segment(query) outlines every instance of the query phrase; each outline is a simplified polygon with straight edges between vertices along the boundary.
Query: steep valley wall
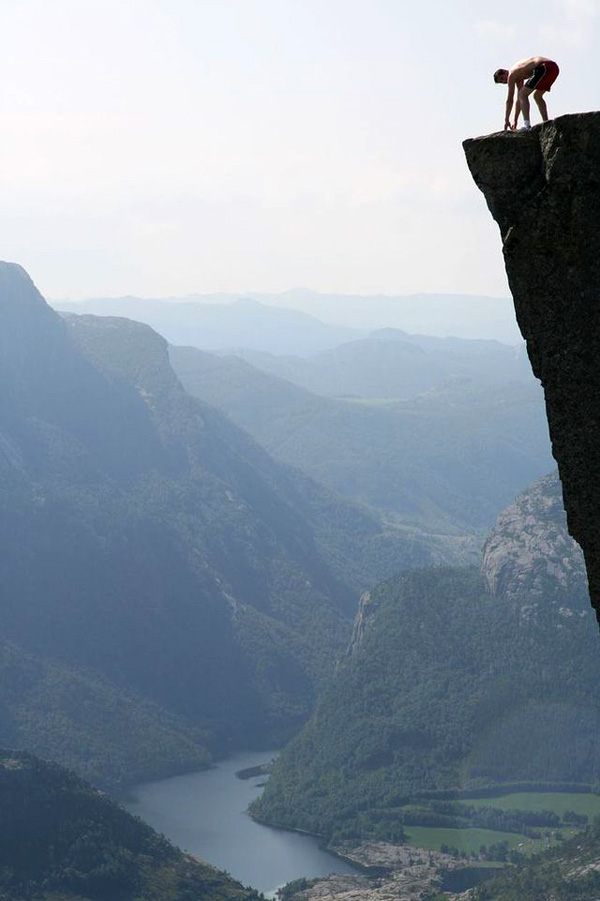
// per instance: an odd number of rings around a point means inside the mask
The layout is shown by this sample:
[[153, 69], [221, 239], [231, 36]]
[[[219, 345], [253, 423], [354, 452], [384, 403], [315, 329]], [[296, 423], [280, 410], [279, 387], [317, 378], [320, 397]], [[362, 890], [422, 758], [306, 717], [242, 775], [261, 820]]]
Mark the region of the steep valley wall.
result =
[[570, 533], [583, 548], [592, 602], [600, 619], [600, 111], [561, 117], [525, 132], [503, 132], [468, 140], [463, 144], [470, 171], [500, 229], [506, 269], [520, 328], [526, 341], [533, 371], [543, 384], [553, 452], [558, 463]]

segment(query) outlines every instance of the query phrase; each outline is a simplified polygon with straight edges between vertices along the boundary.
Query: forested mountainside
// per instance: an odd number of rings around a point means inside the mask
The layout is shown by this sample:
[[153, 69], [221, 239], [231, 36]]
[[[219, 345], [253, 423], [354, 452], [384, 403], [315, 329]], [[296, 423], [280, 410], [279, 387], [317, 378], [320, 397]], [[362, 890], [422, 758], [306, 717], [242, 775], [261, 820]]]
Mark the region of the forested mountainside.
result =
[[78, 773], [105, 786], [162, 777], [205, 767], [212, 761], [208, 749], [210, 735], [207, 729], [196, 727], [137, 694], [88, 670], [60, 662], [50, 661], [11, 644], [1, 643], [0, 648], [0, 735], [5, 746], [26, 748], [46, 759], [64, 761], [77, 767]]
[[493, 385], [471, 381], [452, 383], [406, 401], [388, 401], [324, 398], [254, 368], [238, 358], [219, 358], [192, 348], [170, 348], [170, 359], [185, 388], [193, 395], [222, 409], [280, 460], [293, 465], [340, 494], [384, 511], [428, 531], [465, 531], [491, 528], [499, 510], [512, 500], [518, 491], [551, 468], [552, 461], [541, 392], [533, 379]]
[[234, 354], [261, 370], [289, 381], [314, 393], [331, 397], [355, 397], [400, 400], [407, 400], [425, 392], [439, 390], [445, 383], [470, 381], [491, 387], [518, 381], [531, 386], [535, 381], [524, 345], [511, 346], [492, 341], [413, 335], [399, 329], [387, 328], [374, 331], [364, 338], [346, 342], [331, 349], [307, 356], [284, 356], [281, 351], [269, 354], [242, 348]]
[[593, 825], [580, 834], [556, 847], [550, 851], [516, 867], [508, 867], [490, 881], [485, 883], [469, 895], [471, 901], [547, 901], [597, 901], [600, 891], [600, 824], [597, 820]]
[[100, 792], [68, 771], [22, 752], [0, 750], [0, 900], [5, 901], [25, 901], [34, 898], [40, 901], [251, 901], [259, 898], [256, 892], [244, 888], [225, 875], [181, 852], [137, 818], [130, 815]]
[[[350, 588], [351, 598], [347, 613], [354, 615], [358, 590], [399, 569], [459, 560], [472, 555], [472, 544], [395, 527], [377, 512], [355, 504], [330, 491], [301, 472], [278, 464], [246, 433], [211, 406], [185, 395], [170, 366], [164, 343], [155, 333], [141, 325], [127, 320], [88, 316], [72, 317], [66, 319], [73, 336], [83, 352], [92, 358], [95, 364], [110, 377], [124, 378], [139, 387], [140, 375], [136, 362], [139, 358], [149, 360], [151, 344], [154, 362], [175, 393], [169, 399], [171, 417], [175, 396], [190, 409], [201, 410], [205, 425], [198, 436], [185, 434], [186, 441], [199, 439], [196, 448], [207, 446], [207, 434], [212, 437], [207, 465], [217, 470], [218, 475], [237, 484], [244, 465], [254, 478], [263, 477], [257, 487], [252, 487], [251, 502], [264, 517], [261, 502], [271, 514], [268, 491], [276, 493], [281, 507], [294, 522], [296, 530], [302, 529], [305, 544], [323, 568], [323, 561], [336, 577], [335, 588], [338, 593], [342, 590], [346, 601]], [[280, 543], [286, 542], [289, 530], [276, 523], [274, 539]], [[230, 568], [235, 564], [235, 548], [231, 548]], [[152, 404], [153, 415], [157, 415], [158, 407]], [[228, 454], [223, 457], [223, 446], [228, 447]], [[262, 566], [260, 553], [255, 565]], [[147, 379], [150, 368], [148, 364], [144, 371]], [[226, 517], [228, 531], [231, 510]]]
[[[434, 557], [424, 542], [384, 529], [378, 517], [338, 499], [305, 477], [280, 465], [220, 413], [186, 394], [169, 366], [166, 343], [148, 327], [130, 321], [76, 317], [63, 320], [48, 307], [21, 267], [0, 263], [0, 533], [2, 542], [0, 634], [7, 677], [0, 685], [0, 700], [8, 712], [0, 727], [0, 741], [46, 753], [104, 783], [156, 775], [167, 755], [175, 771], [207, 761], [207, 750], [280, 741], [303, 722], [348, 635], [361, 584], [405, 564], [428, 565]], [[119, 747], [114, 756], [99, 753], [103, 742]], [[134, 766], [142, 742], [150, 751]], [[91, 719], [98, 727], [82, 742]], [[127, 717], [133, 703], [140, 715]]]
[[[260, 820], [308, 830], [334, 839], [371, 837], [397, 839], [406, 823], [430, 825], [440, 813], [427, 798], [452, 798], [452, 792], [519, 783], [534, 785], [589, 784], [600, 778], [600, 705], [594, 689], [600, 676], [597, 628], [580, 581], [569, 577], [582, 568], [581, 551], [571, 542], [567, 548], [564, 511], [555, 501], [557, 489], [555, 476], [534, 487], [515, 507], [527, 513], [520, 520], [521, 544], [529, 548], [532, 578], [525, 580], [522, 591], [501, 593], [500, 586], [515, 584], [506, 573], [512, 554], [505, 555], [503, 580], [496, 580], [496, 594], [487, 592], [484, 576], [474, 569], [445, 569], [407, 573], [380, 585], [363, 597], [350, 649], [304, 730], [284, 751], [262, 796], [253, 808]], [[501, 518], [487, 546], [495, 548], [494, 565], [503, 539], [514, 543], [517, 515]], [[547, 556], [548, 543], [558, 541], [563, 549], [549, 568]], [[446, 810], [444, 815], [458, 823], [464, 810]]]

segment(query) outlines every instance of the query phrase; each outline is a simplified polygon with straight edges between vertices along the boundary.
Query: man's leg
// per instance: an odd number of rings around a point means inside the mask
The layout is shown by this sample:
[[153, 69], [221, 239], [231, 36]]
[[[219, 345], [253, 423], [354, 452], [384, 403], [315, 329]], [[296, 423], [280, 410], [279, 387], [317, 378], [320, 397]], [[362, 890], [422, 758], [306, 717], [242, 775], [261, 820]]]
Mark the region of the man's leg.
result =
[[519, 97], [522, 115], [523, 116], [524, 126], [527, 129], [531, 127], [530, 122], [530, 107], [529, 96], [533, 90], [524, 86], [519, 91]]
[[539, 109], [542, 119], [544, 122], [548, 121], [548, 115], [547, 108], [544, 97], [544, 91], [535, 90], [534, 95], [534, 99]]

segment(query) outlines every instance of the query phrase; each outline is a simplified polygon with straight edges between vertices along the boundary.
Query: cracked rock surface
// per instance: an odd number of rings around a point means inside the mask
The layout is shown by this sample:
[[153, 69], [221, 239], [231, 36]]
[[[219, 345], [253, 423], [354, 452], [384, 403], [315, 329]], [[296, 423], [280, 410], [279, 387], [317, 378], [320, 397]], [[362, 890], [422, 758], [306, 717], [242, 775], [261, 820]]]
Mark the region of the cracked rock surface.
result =
[[533, 597], [543, 602], [589, 610], [589, 600], [585, 567], [581, 549], [568, 533], [558, 473], [552, 473], [539, 480], [523, 492], [499, 515], [495, 526], [485, 544], [482, 571], [491, 594], [517, 604], [524, 598], [530, 603]]
[[504, 132], [465, 141], [463, 145], [470, 171], [500, 229], [506, 269], [519, 325], [526, 342], [534, 373], [543, 383], [553, 453], [558, 463], [570, 533], [583, 548], [592, 602], [598, 615], [600, 605], [600, 112], [566, 115], [525, 132]]

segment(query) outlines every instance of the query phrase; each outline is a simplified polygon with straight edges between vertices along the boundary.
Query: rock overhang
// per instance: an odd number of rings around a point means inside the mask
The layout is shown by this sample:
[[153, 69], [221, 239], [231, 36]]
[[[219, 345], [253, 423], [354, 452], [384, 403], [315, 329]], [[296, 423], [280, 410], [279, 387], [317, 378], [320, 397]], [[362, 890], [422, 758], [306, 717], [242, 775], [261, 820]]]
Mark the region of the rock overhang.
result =
[[563, 116], [523, 132], [501, 132], [465, 141], [463, 145], [470, 171], [500, 229], [506, 269], [518, 321], [534, 372], [543, 384], [553, 453], [558, 463], [570, 531], [584, 551], [592, 601], [598, 613], [600, 604], [600, 111]]

